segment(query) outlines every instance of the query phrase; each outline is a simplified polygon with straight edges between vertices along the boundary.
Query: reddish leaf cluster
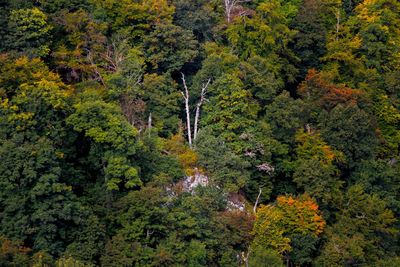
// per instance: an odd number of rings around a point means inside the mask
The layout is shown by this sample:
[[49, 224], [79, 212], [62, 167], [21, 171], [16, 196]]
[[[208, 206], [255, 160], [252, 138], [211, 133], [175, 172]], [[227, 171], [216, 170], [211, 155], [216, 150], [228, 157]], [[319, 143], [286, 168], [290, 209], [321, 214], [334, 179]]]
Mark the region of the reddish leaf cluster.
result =
[[337, 85], [330, 82], [326, 79], [323, 74], [314, 69], [310, 69], [306, 77], [305, 81], [301, 83], [298, 89], [299, 94], [305, 98], [311, 99], [312, 101], [317, 103], [320, 106], [327, 110], [330, 110], [339, 104], [347, 104], [354, 105], [358, 103], [362, 100], [363, 96], [363, 92], [361, 90], [348, 88], [344, 85]]

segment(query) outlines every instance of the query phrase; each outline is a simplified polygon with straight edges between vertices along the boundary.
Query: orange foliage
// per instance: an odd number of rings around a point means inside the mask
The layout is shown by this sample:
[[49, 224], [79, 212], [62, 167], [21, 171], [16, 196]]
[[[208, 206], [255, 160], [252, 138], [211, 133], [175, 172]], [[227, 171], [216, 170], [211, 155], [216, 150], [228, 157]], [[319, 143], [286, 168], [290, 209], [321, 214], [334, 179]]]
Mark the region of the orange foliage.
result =
[[324, 76], [324, 75], [318, 72], [314, 69], [310, 69], [307, 75], [305, 80], [300, 85], [298, 89], [299, 94], [305, 98], [309, 98], [314, 101], [320, 106], [328, 110], [332, 109], [334, 107], [339, 104], [357, 104], [361, 100], [363, 96], [363, 92], [361, 90], [349, 88], [343, 85], [336, 85], [329, 82]]
[[277, 199], [277, 203], [276, 207], [283, 212], [284, 216], [285, 224], [295, 232], [305, 233], [310, 230], [313, 234], [318, 235], [322, 233], [326, 223], [325, 222], [320, 213], [318, 204], [311, 198], [307, 195], [304, 195], [298, 198], [295, 198], [291, 196], [279, 196]]
[[324, 153], [326, 160], [327, 158], [329, 162], [333, 161], [337, 156], [333, 151], [330, 146], [326, 145], [322, 146], [322, 149]]
[[16, 242], [10, 240], [3, 237], [0, 237], [0, 254], [3, 255], [14, 255], [23, 254], [25, 255], [32, 251], [30, 250], [32, 249], [22, 246], [21, 246]]

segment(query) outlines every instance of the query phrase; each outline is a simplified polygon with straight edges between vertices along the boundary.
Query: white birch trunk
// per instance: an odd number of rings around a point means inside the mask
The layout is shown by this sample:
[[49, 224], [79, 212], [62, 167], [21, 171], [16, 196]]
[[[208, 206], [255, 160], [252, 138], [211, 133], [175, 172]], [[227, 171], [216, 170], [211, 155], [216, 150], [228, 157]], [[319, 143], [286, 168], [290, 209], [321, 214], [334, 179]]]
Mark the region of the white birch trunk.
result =
[[254, 206], [253, 209], [254, 214], [256, 214], [256, 212], [259, 200], [260, 197], [262, 192], [262, 188], [259, 188], [259, 194], [258, 195]]
[[148, 120], [148, 125], [149, 137], [151, 133], [152, 123], [152, 115], [150, 112]]
[[185, 91], [185, 92], [186, 93], [182, 92], [181, 93], [185, 101], [185, 107], [187, 122], [187, 134], [188, 138], [189, 146], [192, 147], [192, 143], [191, 128], [190, 118], [189, 101], [189, 92], [186, 83], [184, 74], [182, 72], [182, 79]]
[[194, 134], [193, 139], [196, 140], [198, 131], [198, 124], [200, 116], [200, 112], [202, 104], [203, 104], [206, 99], [205, 97], [206, 91], [207, 88], [211, 80], [212, 79], [209, 79], [206, 84], [202, 86], [201, 94], [200, 99], [196, 106], [195, 120], [194, 125]]

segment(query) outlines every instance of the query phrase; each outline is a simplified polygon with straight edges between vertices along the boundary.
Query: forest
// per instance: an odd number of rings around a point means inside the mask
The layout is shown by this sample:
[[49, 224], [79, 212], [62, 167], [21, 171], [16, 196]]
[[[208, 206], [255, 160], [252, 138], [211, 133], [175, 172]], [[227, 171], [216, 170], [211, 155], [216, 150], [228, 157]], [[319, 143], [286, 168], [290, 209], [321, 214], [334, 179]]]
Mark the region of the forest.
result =
[[148, 267], [152, 266], [323, 267], [400, 267], [400, 4], [399, 0], [0, 0], [0, 267]]

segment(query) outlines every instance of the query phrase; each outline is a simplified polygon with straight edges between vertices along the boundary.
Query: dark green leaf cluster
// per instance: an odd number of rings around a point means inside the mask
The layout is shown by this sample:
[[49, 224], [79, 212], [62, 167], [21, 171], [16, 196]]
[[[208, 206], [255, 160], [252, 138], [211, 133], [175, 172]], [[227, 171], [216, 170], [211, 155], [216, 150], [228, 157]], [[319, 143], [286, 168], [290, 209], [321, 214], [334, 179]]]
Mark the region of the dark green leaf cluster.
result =
[[400, 164], [400, 3], [396, 0], [57, 0], [0, 0], [0, 266], [330, 266], [399, 266]]

